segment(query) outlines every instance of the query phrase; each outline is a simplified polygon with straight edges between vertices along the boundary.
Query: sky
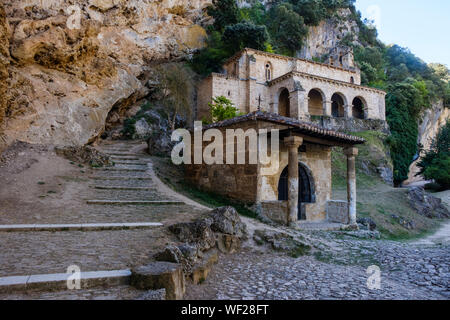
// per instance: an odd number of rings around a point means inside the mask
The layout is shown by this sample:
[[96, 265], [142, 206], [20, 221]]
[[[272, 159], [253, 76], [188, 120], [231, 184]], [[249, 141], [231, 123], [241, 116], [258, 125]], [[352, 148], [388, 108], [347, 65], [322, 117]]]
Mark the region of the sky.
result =
[[445, 64], [450, 68], [450, 0], [356, 0], [355, 6], [362, 13], [362, 17], [375, 20], [380, 40], [387, 44], [397, 44], [403, 47], [409, 48], [415, 55], [423, 60], [427, 63], [437, 62]]

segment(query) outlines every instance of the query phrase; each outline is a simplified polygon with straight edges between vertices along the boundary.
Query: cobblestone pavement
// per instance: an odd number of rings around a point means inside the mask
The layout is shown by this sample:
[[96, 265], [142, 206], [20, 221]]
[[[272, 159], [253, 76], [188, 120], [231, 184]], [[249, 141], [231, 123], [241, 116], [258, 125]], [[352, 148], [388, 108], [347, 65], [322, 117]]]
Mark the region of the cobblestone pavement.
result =
[[[311, 255], [293, 258], [285, 254], [268, 251], [256, 251], [250, 248], [238, 254], [221, 257], [221, 263], [215, 267], [206, 281], [200, 285], [190, 285], [186, 299], [375, 299], [450, 299], [450, 246], [423, 246], [380, 240], [346, 240], [335, 238], [340, 233], [317, 233], [309, 236], [311, 241], [316, 236], [326, 240], [320, 246], [324, 251], [317, 251]], [[372, 265], [379, 266], [381, 274], [380, 289], [368, 289], [367, 282], [373, 271], [367, 273], [367, 268]], [[328, 255], [325, 247], [327, 241], [334, 242], [333, 254]]]

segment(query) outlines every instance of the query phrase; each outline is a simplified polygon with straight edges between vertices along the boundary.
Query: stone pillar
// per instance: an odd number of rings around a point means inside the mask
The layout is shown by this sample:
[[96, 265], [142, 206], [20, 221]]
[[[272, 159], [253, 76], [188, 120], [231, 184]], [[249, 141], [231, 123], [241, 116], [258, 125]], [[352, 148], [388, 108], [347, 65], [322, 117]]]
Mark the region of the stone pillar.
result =
[[354, 117], [353, 116], [352, 111], [353, 105], [344, 105], [344, 117], [349, 119]]
[[298, 160], [298, 149], [303, 142], [303, 138], [294, 136], [284, 138], [284, 143], [288, 148], [288, 204], [287, 221], [287, 225], [291, 225], [298, 220], [298, 199], [299, 183]]
[[332, 101], [323, 101], [323, 114], [324, 116], [328, 116], [331, 117], [332, 115]]
[[356, 225], [356, 181], [355, 162], [355, 158], [358, 154], [358, 149], [353, 147], [348, 147], [344, 149], [344, 153], [347, 157], [347, 195], [348, 201], [349, 225]]

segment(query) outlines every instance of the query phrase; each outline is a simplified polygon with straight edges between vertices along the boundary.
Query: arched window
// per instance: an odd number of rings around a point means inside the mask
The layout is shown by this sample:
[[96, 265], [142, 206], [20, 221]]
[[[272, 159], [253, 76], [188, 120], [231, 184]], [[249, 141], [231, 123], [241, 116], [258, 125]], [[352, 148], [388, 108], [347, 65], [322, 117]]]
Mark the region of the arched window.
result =
[[350, 83], [354, 84], [354, 78], [355, 77], [351, 76], [350, 81]]
[[270, 63], [271, 62], [267, 62], [265, 65], [265, 75], [266, 81], [270, 81], [272, 78], [272, 67]]

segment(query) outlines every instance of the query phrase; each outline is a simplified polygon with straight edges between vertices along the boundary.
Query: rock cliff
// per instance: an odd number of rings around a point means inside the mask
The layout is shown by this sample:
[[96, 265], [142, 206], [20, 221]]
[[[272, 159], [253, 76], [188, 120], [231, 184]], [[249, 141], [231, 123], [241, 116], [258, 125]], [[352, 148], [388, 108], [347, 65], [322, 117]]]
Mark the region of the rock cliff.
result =
[[[444, 126], [447, 120], [450, 119], [450, 109], [445, 107], [442, 100], [432, 104], [431, 108], [425, 110], [422, 114], [420, 118], [421, 119], [418, 125], [419, 132], [418, 139], [418, 144], [421, 144], [425, 150], [429, 149], [432, 141], [436, 136], [438, 132], [440, 127]], [[415, 175], [420, 171], [416, 164], [421, 160], [417, 159], [410, 165], [408, 179], [404, 183], [404, 185], [409, 185], [409, 184], [423, 181], [423, 177]]]
[[204, 45], [206, 33], [201, 26], [209, 20], [203, 11], [211, 0], [60, 0], [4, 0], [0, 6], [0, 125], [3, 138], [0, 143], [0, 148], [17, 139], [32, 143], [48, 143], [60, 145], [83, 145], [93, 140], [103, 132], [110, 110], [116, 112], [148, 94], [147, 84], [152, 63], [185, 58]]
[[[308, 36], [304, 42], [302, 49], [297, 54], [299, 57], [308, 59], [324, 57], [329, 54], [332, 49], [337, 47], [342, 44], [343, 40], [351, 35], [357, 35], [359, 32], [359, 28], [356, 22], [350, 18], [351, 13], [349, 9], [342, 9], [332, 18], [320, 22], [318, 26], [310, 27]], [[358, 39], [348, 38], [352, 41], [355, 41], [356, 44]]]

